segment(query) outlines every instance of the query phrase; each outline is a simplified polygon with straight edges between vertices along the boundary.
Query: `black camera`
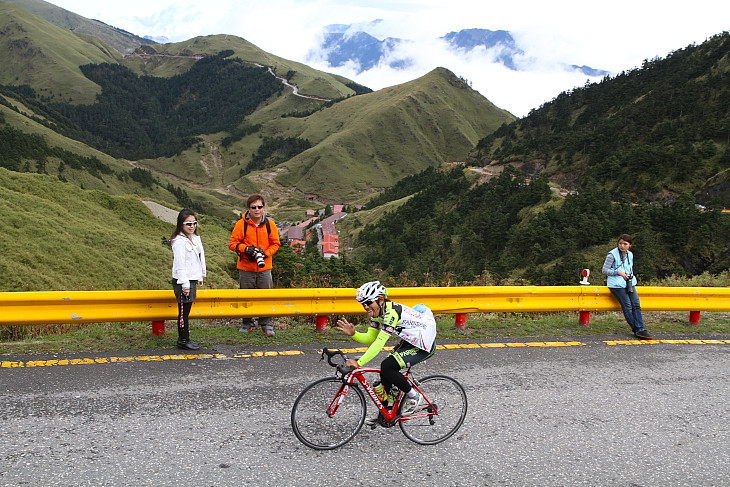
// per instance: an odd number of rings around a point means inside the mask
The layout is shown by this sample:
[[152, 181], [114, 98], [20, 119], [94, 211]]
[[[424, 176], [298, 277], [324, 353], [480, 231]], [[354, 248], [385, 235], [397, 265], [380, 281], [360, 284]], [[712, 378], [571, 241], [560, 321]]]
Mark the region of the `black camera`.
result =
[[247, 246], [244, 250], [244, 254], [248, 260], [252, 262], [256, 262], [259, 268], [263, 268], [265, 265], [265, 255], [262, 249], [252, 246]]
[[626, 288], [628, 293], [633, 293], [635, 289], [633, 283], [633, 274], [628, 274], [626, 278]]
[[255, 253], [255, 257], [257, 264], [259, 268], [263, 268], [265, 265], [265, 254], [261, 251], [257, 249]]

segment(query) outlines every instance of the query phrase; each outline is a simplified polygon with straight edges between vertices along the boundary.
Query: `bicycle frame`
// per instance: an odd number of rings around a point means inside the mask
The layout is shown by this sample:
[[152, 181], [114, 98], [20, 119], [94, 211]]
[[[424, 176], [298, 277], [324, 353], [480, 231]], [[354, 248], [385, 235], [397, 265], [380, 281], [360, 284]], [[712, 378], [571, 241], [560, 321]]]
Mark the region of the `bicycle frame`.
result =
[[349, 391], [350, 387], [354, 386], [356, 381], [360, 384], [374, 403], [387, 424], [391, 426], [407, 420], [422, 417], [430, 417], [438, 413], [436, 408], [421, 390], [416, 382], [411, 379], [409, 366], [403, 374], [408, 381], [422, 396], [425, 404], [421, 405], [416, 412], [403, 416], [399, 414], [399, 408], [404, 395], [401, 390], [389, 412], [380, 399], [372, 386], [366, 379], [364, 374], [369, 373], [381, 374], [381, 369], [362, 367], [353, 370], [346, 374], [342, 378], [342, 385], [328, 407], [327, 412], [330, 417], [333, 416]]

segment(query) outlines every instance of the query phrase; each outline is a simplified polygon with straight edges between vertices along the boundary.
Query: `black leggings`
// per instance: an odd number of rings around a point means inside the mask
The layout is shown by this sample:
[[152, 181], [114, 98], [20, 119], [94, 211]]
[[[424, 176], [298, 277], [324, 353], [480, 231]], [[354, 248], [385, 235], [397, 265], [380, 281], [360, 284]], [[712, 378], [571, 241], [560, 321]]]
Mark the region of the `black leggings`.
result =
[[434, 352], [436, 348], [435, 343], [432, 347], [432, 351], [428, 352], [418, 348], [402, 340], [396, 347], [381, 363], [381, 381], [386, 391], [389, 391], [393, 385], [405, 393], [408, 393], [412, 387], [406, 378], [399, 372], [401, 368], [414, 365], [430, 357]]
[[177, 321], [178, 337], [181, 340], [189, 340], [189, 316], [193, 302], [196, 297], [196, 289], [197, 281], [190, 281], [190, 292], [186, 297], [182, 292], [182, 286], [173, 279], [173, 288], [177, 301], [178, 317]]

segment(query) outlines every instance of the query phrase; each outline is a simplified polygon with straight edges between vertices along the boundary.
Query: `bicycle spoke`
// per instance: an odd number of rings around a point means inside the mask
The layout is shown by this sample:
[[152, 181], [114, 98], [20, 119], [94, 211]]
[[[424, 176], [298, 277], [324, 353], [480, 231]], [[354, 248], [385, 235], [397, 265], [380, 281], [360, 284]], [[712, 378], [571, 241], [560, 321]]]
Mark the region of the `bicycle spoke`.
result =
[[[466, 415], [467, 407], [467, 398], [463, 387], [455, 380], [447, 376], [437, 375], [424, 378], [419, 381], [419, 385], [424, 395], [431, 403], [433, 407], [427, 404], [421, 407], [413, 414], [404, 418], [399, 425], [405, 436], [416, 443], [423, 444], [434, 444], [442, 442], [454, 434], [461, 426]], [[436, 412], [432, 412], [435, 406]]]
[[342, 381], [335, 378], [326, 378], [315, 382], [307, 387], [296, 400], [292, 409], [291, 422], [294, 433], [301, 442], [314, 449], [333, 449], [343, 445], [353, 438], [360, 430], [364, 422], [366, 411], [365, 396], [358, 387], [351, 387], [337, 408], [333, 402], [342, 386]]

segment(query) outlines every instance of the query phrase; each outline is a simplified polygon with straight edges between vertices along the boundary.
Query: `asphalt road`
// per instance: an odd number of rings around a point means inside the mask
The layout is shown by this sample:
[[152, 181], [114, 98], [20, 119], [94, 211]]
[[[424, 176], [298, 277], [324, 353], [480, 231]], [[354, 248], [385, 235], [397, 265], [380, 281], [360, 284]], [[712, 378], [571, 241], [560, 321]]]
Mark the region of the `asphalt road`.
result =
[[260, 349], [219, 348], [201, 356], [179, 356], [175, 350], [108, 355], [0, 356], [0, 486], [89, 486], [286, 486], [290, 485], [593, 486], [730, 486], [730, 339], [699, 341], [621, 342], [592, 338], [563, 346], [551, 343], [459, 343], [440, 350], [416, 371], [419, 376], [440, 372], [458, 379], [467, 389], [470, 410], [460, 432], [439, 446], [420, 446], [408, 441], [398, 428], [363, 429], [355, 439], [336, 451], [318, 452], [303, 446], [292, 433], [289, 420], [293, 401], [304, 385], [332, 371], [321, 361], [314, 345]]

